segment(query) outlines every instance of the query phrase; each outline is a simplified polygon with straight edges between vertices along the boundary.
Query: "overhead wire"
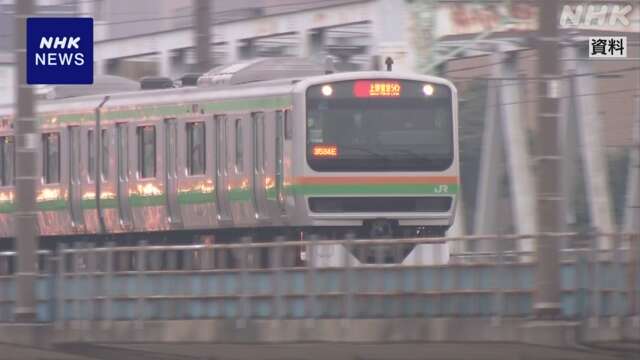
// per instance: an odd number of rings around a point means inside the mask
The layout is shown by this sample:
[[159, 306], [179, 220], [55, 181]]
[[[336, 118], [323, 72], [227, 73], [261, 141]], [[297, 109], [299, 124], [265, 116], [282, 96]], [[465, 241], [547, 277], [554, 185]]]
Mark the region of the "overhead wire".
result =
[[[494, 62], [486, 64], [470, 66], [469, 67], [457, 68], [449, 70], [449, 69], [445, 70], [444, 73], [458, 72], [463, 71], [479, 69], [502, 64], [505, 62], [503, 61], [497, 61], [499, 62]], [[536, 56], [534, 55], [536, 54], [529, 54], [519, 58], [518, 60], [524, 60], [529, 59]], [[460, 58], [463, 59], [465, 58]]]
[[[153, 17], [107, 22], [96, 22], [93, 26], [104, 26], [115, 25], [132, 24], [168, 20], [187, 18], [193, 18], [193, 14], [187, 14], [183, 15], [178, 15], [157, 17]], [[315, 1], [302, 1], [261, 6], [260, 9], [264, 9], [269, 10], [273, 9], [307, 5], [317, 7], [318, 3], [322, 6], [331, 4], [342, 5], [336, 0], [319, 0]], [[239, 11], [251, 9], [249, 6], [241, 8], [210, 13], [214, 18], [213, 24], [216, 25], [215, 17], [232, 15]], [[69, 5], [77, 3], [93, 3], [97, 0], [79, 0], [77, 1], [71, 1], [59, 4], [57, 5], [60, 6]], [[258, 16], [249, 16], [243, 19], [249, 19], [264, 16], [260, 15]], [[13, 34], [0, 34], [0, 37], [9, 37]], [[221, 22], [230, 21], [228, 20], [224, 20]]]
[[[98, 23], [94, 24], [98, 26], [119, 25], [133, 23], [139, 23], [153, 21], [158, 21], [185, 18], [192, 18], [194, 14], [187, 14], [183, 15], [179, 15], [159, 17], [151, 17], [147, 18], [126, 20], [110, 22]], [[319, 4], [323, 5], [337, 2], [337, 0], [318, 0], [313, 2], [307, 1], [303, 1], [270, 5], [262, 6], [258, 8], [269, 10], [278, 8], [307, 5], [314, 6]], [[242, 8], [234, 9], [217, 12], [214, 11], [210, 13], [213, 17], [213, 24], [215, 24], [215, 17], [223, 16], [237, 13], [239, 11], [253, 9], [250, 7], [246, 7]], [[249, 19], [263, 16], [262, 14], [257, 16], [249, 16], [244, 19]], [[223, 23], [226, 20], [222, 20]]]
[[[614, 90], [597, 92], [568, 95], [559, 96], [558, 99], [565, 99], [573, 97], [596, 96], [602, 95], [606, 95], [631, 92], [640, 92], [640, 87], [637, 88], [619, 89]], [[523, 104], [538, 103], [540, 100], [533, 99], [531, 100], [524, 100], [509, 102], [502, 103], [498, 103], [494, 105], [486, 106], [483, 108], [492, 108], [509, 105]], [[479, 95], [464, 99], [466, 101], [468, 101], [480, 97]]]
[[[577, 77], [597, 75], [612, 74], [616, 73], [629, 71], [640, 70], [640, 66], [633, 66], [624, 68], [595, 72], [581, 73], [561, 75], [553, 78], [558, 79]], [[531, 81], [550, 80], [546, 77], [535, 76], [537, 77], [483, 77], [480, 79], [491, 80], [503, 80], [526, 81]], [[470, 80], [479, 79], [479, 77], [461, 77], [451, 76], [450, 79], [455, 80]]]
[[[462, 79], [453, 77], [448, 77], [455, 84], [466, 84], [470, 83], [474, 81], [486, 81], [489, 83], [481, 88], [485, 90], [489, 90], [501, 88], [510, 86], [514, 86], [530, 84], [536, 84], [540, 82], [540, 80], [534, 79], [524, 77], [516, 78], [506, 78], [509, 82], [502, 83], [499, 79], [486, 77], [482, 76], [472, 77]], [[607, 73], [608, 72], [597, 72], [595, 73], [591, 73], [575, 74], [580, 76], [593, 75], [595, 76], [600, 75]], [[561, 77], [560, 80], [565, 80], [573, 77], [572, 76]], [[476, 97], [470, 97], [463, 100], [469, 100]], [[629, 71], [633, 71], [626, 69], [618, 69], [620, 70]]]

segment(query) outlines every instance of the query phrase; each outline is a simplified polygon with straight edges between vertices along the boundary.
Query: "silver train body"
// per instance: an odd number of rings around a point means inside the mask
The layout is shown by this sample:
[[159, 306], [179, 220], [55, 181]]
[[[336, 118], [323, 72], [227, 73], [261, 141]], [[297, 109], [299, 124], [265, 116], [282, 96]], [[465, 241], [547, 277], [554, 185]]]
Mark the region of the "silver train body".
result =
[[[259, 240], [268, 240], [277, 234], [329, 238], [351, 232], [357, 237], [406, 237], [442, 235], [453, 221], [459, 186], [457, 102], [456, 89], [448, 80], [436, 77], [388, 72], [359, 72], [328, 74], [299, 71], [288, 75], [280, 68], [272, 74], [253, 63], [253, 71], [262, 81], [244, 81], [229, 68], [200, 78], [200, 86], [112, 94], [100, 111], [101, 146], [96, 157], [96, 108], [105, 98], [103, 94], [39, 102], [37, 111], [40, 122], [39, 160], [37, 165], [41, 180], [37, 190], [39, 230], [43, 240], [106, 234], [117, 240], [118, 234], [136, 238], [151, 238], [157, 234], [167, 237], [212, 236], [216, 239], [237, 239], [238, 235], [247, 234]], [[433, 139], [451, 146], [435, 170], [392, 168], [412, 166], [421, 156], [399, 147], [397, 159], [377, 154], [378, 145], [359, 148], [342, 144], [359, 136], [345, 134], [374, 116], [381, 129], [375, 141], [396, 143], [407, 133], [419, 134], [413, 142], [420, 142], [426, 132], [416, 129], [415, 112], [398, 116], [385, 105], [370, 112], [367, 107], [401, 100], [406, 88], [449, 92], [437, 102], [446, 108], [443, 120], [436, 121], [443, 130]], [[14, 234], [12, 213], [15, 208], [13, 126], [14, 120], [12, 107], [0, 107], [0, 140], [3, 160], [0, 189], [0, 238], [11, 238]], [[100, 207], [96, 201], [96, 165], [99, 159]], [[412, 107], [419, 95], [413, 94], [397, 111]], [[334, 112], [345, 123], [336, 125], [323, 109]], [[429, 107], [420, 102], [426, 119], [431, 113]], [[403, 124], [406, 129], [396, 132], [393, 123]], [[365, 123], [363, 132], [373, 127]], [[350, 94], [360, 99], [349, 100]]]

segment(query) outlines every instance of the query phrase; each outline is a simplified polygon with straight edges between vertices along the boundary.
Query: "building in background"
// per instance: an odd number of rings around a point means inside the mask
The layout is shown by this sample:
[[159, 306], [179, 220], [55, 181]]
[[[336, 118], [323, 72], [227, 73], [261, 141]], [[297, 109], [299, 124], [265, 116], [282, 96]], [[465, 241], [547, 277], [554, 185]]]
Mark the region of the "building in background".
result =
[[[0, 104], [13, 102], [14, 94], [14, 81], [15, 71], [13, 65], [13, 31], [14, 27], [13, 10], [13, 4], [15, 0], [0, 0]], [[41, 16], [74, 16], [77, 12], [76, 10], [77, 6], [67, 1], [53, 0], [40, 0], [36, 2], [37, 4], [37, 13]]]
[[[193, 24], [192, 13], [192, 0], [70, 0], [37, 0], [37, 13], [41, 16], [89, 16], [94, 18], [94, 38], [96, 42], [114, 39], [126, 38], [172, 30], [191, 28]], [[211, 20], [213, 24], [283, 13], [350, 2], [349, 0], [232, 0], [211, 0], [212, 6]], [[0, 103], [12, 102], [13, 96], [13, 70], [11, 64], [13, 21], [13, 4], [15, 0], [0, 0]], [[129, 58], [108, 64], [106, 73], [113, 73], [135, 79], [148, 75], [155, 75], [158, 71], [156, 54]], [[194, 53], [191, 49], [186, 49], [175, 54], [175, 62], [179, 71], [188, 71], [195, 62]], [[297, 39], [285, 39], [283, 43], [273, 45], [261, 55], [287, 55]], [[212, 56], [220, 62], [224, 62], [226, 57], [223, 52], [214, 49]]]
[[0, 52], [0, 104], [6, 103], [10, 103], [14, 96], [15, 87], [14, 82], [13, 58], [12, 53]]

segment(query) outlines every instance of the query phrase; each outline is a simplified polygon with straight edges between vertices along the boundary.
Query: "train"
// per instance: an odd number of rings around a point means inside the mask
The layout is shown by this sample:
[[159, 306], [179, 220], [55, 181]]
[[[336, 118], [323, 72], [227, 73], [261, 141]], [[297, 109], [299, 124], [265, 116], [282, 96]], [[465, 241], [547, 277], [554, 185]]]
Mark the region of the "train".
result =
[[[348, 237], [388, 239], [443, 236], [453, 222], [460, 187], [459, 168], [457, 89], [445, 78], [388, 71], [334, 72], [313, 62], [294, 58], [266, 58], [219, 66], [182, 84], [163, 78], [144, 79], [139, 88], [66, 86], [36, 104], [39, 124], [37, 207], [41, 246], [67, 240], [100, 239], [121, 242], [145, 240], [151, 243], [212, 241], [226, 243], [248, 236], [253, 241], [272, 241], [275, 237], [331, 239]], [[15, 152], [13, 107], [0, 106], [0, 238], [7, 240], [14, 236], [12, 214], [15, 208]], [[402, 257], [407, 256], [413, 246], [405, 247]]]

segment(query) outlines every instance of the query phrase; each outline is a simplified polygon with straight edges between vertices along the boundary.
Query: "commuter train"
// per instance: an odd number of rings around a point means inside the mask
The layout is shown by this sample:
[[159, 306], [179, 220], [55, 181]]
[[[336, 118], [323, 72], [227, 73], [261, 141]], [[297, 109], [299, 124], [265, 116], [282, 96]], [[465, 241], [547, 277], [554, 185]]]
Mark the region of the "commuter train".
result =
[[[296, 238], [312, 236], [323, 239], [351, 236], [359, 238], [388, 238], [440, 236], [452, 225], [459, 188], [457, 96], [454, 84], [442, 78], [385, 71], [334, 73], [301, 59], [258, 59], [216, 68], [198, 78], [196, 86], [165, 86], [161, 79], [151, 79], [133, 91], [111, 92], [88, 87], [59, 87], [57, 91], [72, 94], [38, 102], [37, 117], [40, 122], [37, 201], [39, 228], [43, 245], [58, 240], [102, 237], [116, 241], [201, 241], [202, 237], [218, 242], [230, 242], [247, 235], [255, 241], [269, 241], [279, 235]], [[15, 153], [13, 108], [0, 106], [0, 238], [13, 237]]]

